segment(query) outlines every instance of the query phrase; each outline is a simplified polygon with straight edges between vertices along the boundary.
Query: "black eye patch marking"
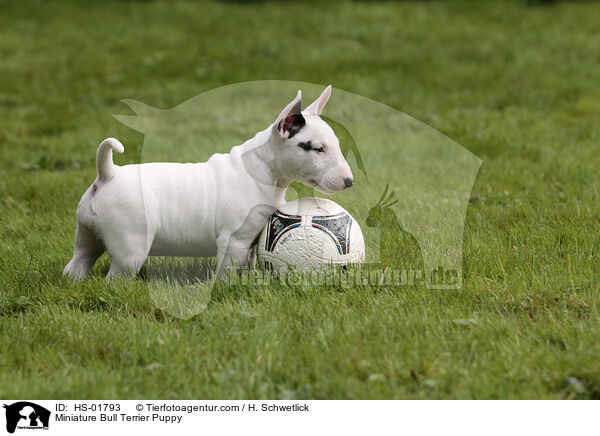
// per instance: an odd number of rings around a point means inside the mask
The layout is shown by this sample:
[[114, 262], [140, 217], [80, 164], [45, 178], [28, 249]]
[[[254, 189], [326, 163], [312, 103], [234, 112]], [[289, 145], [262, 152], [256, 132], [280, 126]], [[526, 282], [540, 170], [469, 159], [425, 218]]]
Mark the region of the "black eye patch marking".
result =
[[310, 141], [306, 141], [308, 142], [301, 142], [296, 145], [306, 151], [310, 151], [313, 147], [312, 146], [312, 142]]
[[323, 152], [325, 149], [321, 146], [313, 146], [311, 141], [307, 141], [305, 142], [301, 142], [296, 145], [305, 151], [311, 151]]

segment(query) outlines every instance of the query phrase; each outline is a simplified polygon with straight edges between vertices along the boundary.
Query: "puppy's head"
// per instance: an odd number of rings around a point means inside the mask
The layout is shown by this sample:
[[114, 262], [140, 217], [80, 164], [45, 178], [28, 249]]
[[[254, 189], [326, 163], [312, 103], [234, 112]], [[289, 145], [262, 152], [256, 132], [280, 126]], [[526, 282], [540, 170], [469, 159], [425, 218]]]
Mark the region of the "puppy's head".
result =
[[296, 97], [281, 113], [274, 124], [272, 130], [272, 138], [277, 154], [277, 165], [281, 175], [291, 180], [298, 181], [323, 193], [330, 194], [346, 189], [354, 184], [352, 172], [341, 151], [339, 141], [331, 127], [319, 117], [331, 94], [331, 86], [327, 86], [322, 95], [303, 111], [301, 109], [301, 90]]

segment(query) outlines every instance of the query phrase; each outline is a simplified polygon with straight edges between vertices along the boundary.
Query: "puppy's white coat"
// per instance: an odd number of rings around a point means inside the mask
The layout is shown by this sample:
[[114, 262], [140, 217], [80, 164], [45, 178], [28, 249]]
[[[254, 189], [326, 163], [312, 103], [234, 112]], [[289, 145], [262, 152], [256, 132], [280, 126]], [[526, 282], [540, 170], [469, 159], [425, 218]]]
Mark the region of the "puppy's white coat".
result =
[[217, 273], [221, 275], [230, 268], [239, 268], [246, 265], [249, 251], [263, 228], [269, 214], [285, 202], [285, 191], [292, 181], [298, 181], [325, 193], [334, 193], [353, 185], [352, 171], [342, 155], [338, 140], [330, 126], [319, 117], [332, 92], [330, 85], [305, 111], [301, 112], [301, 91], [284, 109], [274, 123], [243, 144], [232, 148], [229, 154], [215, 154], [205, 163], [154, 163], [119, 166], [113, 164], [111, 151], [124, 152], [123, 144], [113, 138], [104, 139], [97, 150], [97, 178], [84, 194], [78, 206], [74, 253], [63, 274], [76, 279], [85, 278], [98, 258], [106, 249], [112, 262], [107, 277], [135, 275], [149, 255], [208, 257], [217, 255]]

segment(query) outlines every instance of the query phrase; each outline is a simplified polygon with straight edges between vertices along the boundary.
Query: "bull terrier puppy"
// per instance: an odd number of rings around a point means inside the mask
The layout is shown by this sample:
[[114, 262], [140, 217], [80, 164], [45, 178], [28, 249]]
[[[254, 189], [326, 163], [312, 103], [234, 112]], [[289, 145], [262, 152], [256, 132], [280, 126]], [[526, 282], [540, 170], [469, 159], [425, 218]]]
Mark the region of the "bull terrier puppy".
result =
[[285, 191], [294, 180], [328, 194], [349, 188], [354, 182], [352, 172], [341, 151], [338, 139], [331, 127], [319, 117], [331, 94], [330, 86], [309, 106], [301, 112], [301, 91], [283, 110], [273, 124], [242, 144], [234, 147], [226, 154], [215, 154], [204, 163], [152, 163], [118, 166], [113, 163], [112, 152], [124, 153], [124, 146], [114, 138], [105, 139], [99, 146], [96, 160], [97, 178], [83, 195], [78, 205], [74, 253], [63, 274], [74, 279], [85, 278], [100, 255], [106, 250], [111, 261], [107, 279], [119, 276], [133, 277], [140, 269], [148, 256], [172, 256], [217, 257], [217, 275], [222, 276], [228, 271], [246, 266], [249, 253], [271, 213], [285, 203]]

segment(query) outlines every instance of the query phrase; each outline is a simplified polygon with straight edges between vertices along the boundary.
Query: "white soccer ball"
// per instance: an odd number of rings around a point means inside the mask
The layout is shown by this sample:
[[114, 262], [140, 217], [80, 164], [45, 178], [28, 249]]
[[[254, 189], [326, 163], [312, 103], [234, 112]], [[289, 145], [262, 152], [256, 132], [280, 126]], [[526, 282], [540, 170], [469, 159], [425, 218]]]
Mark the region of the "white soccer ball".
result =
[[264, 230], [259, 238], [257, 249], [257, 259], [260, 265], [281, 273], [287, 272], [290, 268], [301, 271], [314, 271], [325, 270], [332, 265], [344, 266], [350, 263], [359, 263], [365, 260], [365, 247], [363, 235], [359, 224], [346, 210], [336, 203], [326, 199], [310, 197], [295, 200], [285, 204], [271, 215]]

